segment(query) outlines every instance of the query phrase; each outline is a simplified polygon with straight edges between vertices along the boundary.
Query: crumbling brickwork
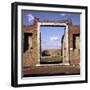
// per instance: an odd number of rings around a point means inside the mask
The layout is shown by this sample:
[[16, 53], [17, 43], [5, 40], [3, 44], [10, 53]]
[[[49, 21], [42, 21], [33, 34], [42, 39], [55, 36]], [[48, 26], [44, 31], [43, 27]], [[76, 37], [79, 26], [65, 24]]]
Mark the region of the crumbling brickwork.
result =
[[[69, 37], [69, 52], [70, 64], [79, 64], [80, 63], [80, 26], [78, 25], [73, 25], [69, 27], [69, 33], [68, 31]], [[74, 40], [77, 39], [74, 37], [79, 37], [78, 40], [78, 42]], [[77, 45], [78, 43], [79, 47], [75, 47], [76, 43]]]
[[[24, 42], [23, 50], [24, 48], [23, 53], [23, 67], [30, 67], [36, 65], [38, 62], [39, 54], [37, 53], [39, 53], [38, 49], [38, 45], [37, 36], [38, 35], [37, 30], [37, 25], [39, 21], [40, 23], [39, 19], [35, 18], [35, 20], [34, 20], [32, 25], [27, 26], [23, 26], [24, 35], [23, 36], [23, 44]], [[52, 22], [56, 23], [60, 22], [58, 23], [64, 23], [68, 25], [68, 33], [65, 33], [68, 34], [68, 52], [69, 53], [65, 54], [66, 50], [65, 52], [65, 47], [63, 46], [64, 45], [67, 44], [67, 42], [66, 44], [64, 40], [64, 42], [65, 44], [63, 44], [63, 40], [65, 38], [64, 36], [66, 35], [63, 35], [62, 41], [62, 43], [61, 54], [62, 56], [64, 51], [64, 55], [69, 55], [68, 56], [69, 60], [69, 64], [79, 64], [80, 62], [80, 48], [76, 48], [74, 44], [76, 43], [75, 38], [75, 36], [78, 37], [76, 36], [80, 37], [80, 26], [76, 25], [73, 25], [71, 20], [65, 20], [61, 21], [52, 21]], [[32, 38], [30, 39], [32, 43], [30, 44], [32, 44], [30, 47], [29, 42], [28, 40], [30, 36]], [[46, 22], [47, 23], [51, 21], [42, 21], [40, 21], [42, 22]], [[66, 58], [63, 58], [63, 59], [64, 60]], [[63, 47], [64, 47], [64, 49], [62, 49]], [[79, 41], [78, 43], [80, 43]], [[65, 56], [63, 56], [65, 57], [67, 56]]]
[[80, 64], [80, 26], [78, 25], [74, 25], [70, 23], [69, 25], [68, 23], [68, 43], [65, 41], [67, 40], [66, 37], [66, 30], [62, 38], [61, 44], [62, 42], [62, 46], [61, 50], [62, 48], [63, 62], [65, 61], [66, 62], [65, 60], [66, 58], [66, 44], [68, 44], [68, 54], [69, 60], [69, 64], [74, 64], [75, 65]]
[[[24, 37], [24, 41], [23, 39], [24, 43], [24, 47], [27, 47], [26, 48], [26, 51], [25, 48], [24, 48], [23, 59], [23, 66], [26, 67], [30, 67], [37, 64], [38, 55], [37, 46], [37, 24], [38, 20], [36, 18], [33, 23], [33, 25], [27, 26], [23, 26], [24, 34], [23, 38]], [[30, 49], [28, 44], [27, 46], [26, 43], [29, 44], [28, 41], [30, 34], [32, 39], [32, 41], [31, 39], [32, 45]], [[27, 37], [27, 42], [25, 39]], [[26, 34], [26, 37], [25, 36]]]

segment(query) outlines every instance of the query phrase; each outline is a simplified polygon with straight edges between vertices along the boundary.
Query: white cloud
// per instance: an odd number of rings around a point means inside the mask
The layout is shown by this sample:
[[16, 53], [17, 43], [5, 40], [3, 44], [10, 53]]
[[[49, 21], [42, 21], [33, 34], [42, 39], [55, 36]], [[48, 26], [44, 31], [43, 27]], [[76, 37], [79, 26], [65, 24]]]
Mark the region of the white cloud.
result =
[[54, 36], [49, 39], [52, 41], [60, 40], [59, 39], [59, 37], [55, 36]]
[[33, 19], [34, 21], [34, 16], [32, 14], [28, 14], [27, 17], [28, 17], [28, 21], [31, 22]]
[[63, 13], [59, 15], [63, 16], [67, 16], [66, 15], [65, 13]]

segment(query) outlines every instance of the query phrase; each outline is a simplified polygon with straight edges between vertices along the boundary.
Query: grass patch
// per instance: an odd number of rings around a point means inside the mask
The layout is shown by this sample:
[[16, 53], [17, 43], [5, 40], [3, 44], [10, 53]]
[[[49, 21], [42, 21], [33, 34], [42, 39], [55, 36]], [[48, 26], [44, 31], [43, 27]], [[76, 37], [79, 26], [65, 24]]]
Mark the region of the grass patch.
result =
[[61, 58], [41, 58], [41, 62], [62, 62], [63, 59]]

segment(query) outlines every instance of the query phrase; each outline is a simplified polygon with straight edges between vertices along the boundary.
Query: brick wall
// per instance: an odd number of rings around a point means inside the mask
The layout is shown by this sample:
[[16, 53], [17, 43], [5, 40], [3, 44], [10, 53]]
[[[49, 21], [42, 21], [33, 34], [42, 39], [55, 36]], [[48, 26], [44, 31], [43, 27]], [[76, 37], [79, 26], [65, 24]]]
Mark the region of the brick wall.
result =
[[[32, 47], [29, 51], [28, 47], [25, 51], [24, 53], [23, 51], [23, 67], [28, 67], [36, 65], [38, 62], [39, 64], [38, 60], [39, 56], [38, 58], [39, 53], [38, 49], [37, 45], [38, 47], [37, 38], [37, 24], [39, 21], [39, 19], [35, 19], [32, 25], [28, 26], [23, 26], [23, 30], [25, 34], [31, 34], [32, 36]], [[69, 54], [68, 52], [69, 58], [69, 63], [72, 64], [79, 64], [80, 62], [80, 50], [74, 49], [73, 46], [73, 35], [76, 34], [80, 34], [80, 26], [76, 25], [72, 25], [72, 24], [71, 20], [64, 20], [66, 21], [61, 21], [61, 23], [65, 23], [69, 26], [68, 35], [68, 46]], [[62, 49], [62, 55], [63, 53], [64, 51], [65, 53], [65, 50], [63, 51]], [[26, 43], [25, 40], [24, 43]], [[65, 42], [64, 46], [66, 44]], [[57, 23], [56, 21], [55, 23]], [[62, 47], [63, 49], [63, 46]]]
[[[23, 53], [23, 65], [24, 67], [28, 67], [33, 66], [37, 64], [38, 55], [37, 46], [37, 21], [34, 21], [33, 25], [27, 26], [25, 26], [23, 27], [24, 33], [25, 34], [31, 34], [32, 40], [32, 45], [31, 49], [27, 48], [28, 49], [24, 52]], [[29, 41], [26, 42], [24, 39], [24, 43], [26, 43]], [[29, 46], [24, 46], [27, 47]], [[28, 36], [29, 35], [27, 35], [27, 36]], [[24, 44], [24, 45], [25, 45], [26, 44]]]
[[[80, 38], [80, 26], [76, 25], [73, 25], [69, 27], [69, 33], [68, 31], [69, 37], [69, 52], [70, 64], [79, 64], [80, 62], [80, 49], [78, 49], [74, 48], [74, 40], [73, 36], [75, 35], [79, 35]], [[79, 41], [79, 43], [80, 43], [80, 42]]]

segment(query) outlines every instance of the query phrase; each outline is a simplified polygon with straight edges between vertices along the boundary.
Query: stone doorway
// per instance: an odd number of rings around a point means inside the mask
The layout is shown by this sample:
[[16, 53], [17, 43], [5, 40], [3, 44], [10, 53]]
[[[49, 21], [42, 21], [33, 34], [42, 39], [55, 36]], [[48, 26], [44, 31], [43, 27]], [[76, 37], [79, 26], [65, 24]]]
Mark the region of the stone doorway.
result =
[[[66, 51], [64, 52], [63, 53], [63, 62], [58, 64], [59, 66], [59, 64], [62, 65], [69, 65], [69, 56], [68, 43], [68, 25], [66, 23], [56, 22], [42, 22], [40, 23], [39, 21], [38, 26], [38, 31], [37, 29], [38, 34], [37, 35], [38, 39], [37, 37], [38, 45], [38, 50], [39, 54], [38, 52], [38, 58], [39, 56], [37, 66], [40, 66], [45, 65], [41, 63], [40, 64], [41, 58], [41, 34], [40, 27], [43, 26], [56, 26], [54, 27], [59, 26], [59, 27], [64, 26], [65, 28], [65, 39], [63, 40], [65, 40], [67, 44], [65, 44]], [[50, 65], [51, 64], [44, 64], [46, 65]], [[64, 57], [65, 54], [66, 57]], [[56, 65], [55, 63], [54, 65]]]

